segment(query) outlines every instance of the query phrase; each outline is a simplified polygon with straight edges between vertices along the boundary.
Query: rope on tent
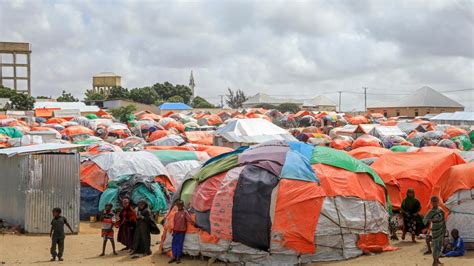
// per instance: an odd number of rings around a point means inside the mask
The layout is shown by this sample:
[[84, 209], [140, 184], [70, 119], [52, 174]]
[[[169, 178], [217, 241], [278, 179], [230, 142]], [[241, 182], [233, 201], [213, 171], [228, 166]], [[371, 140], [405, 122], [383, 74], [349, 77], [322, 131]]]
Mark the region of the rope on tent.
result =
[[[344, 245], [345, 246], [344, 240], [344, 236], [342, 226], [340, 226], [340, 232], [342, 244], [341, 243], [342, 254], [345, 259]], [[333, 199], [336, 212], [338, 216], [339, 226], [341, 223], [340, 213], [336, 203], [336, 197], [333, 198]]]

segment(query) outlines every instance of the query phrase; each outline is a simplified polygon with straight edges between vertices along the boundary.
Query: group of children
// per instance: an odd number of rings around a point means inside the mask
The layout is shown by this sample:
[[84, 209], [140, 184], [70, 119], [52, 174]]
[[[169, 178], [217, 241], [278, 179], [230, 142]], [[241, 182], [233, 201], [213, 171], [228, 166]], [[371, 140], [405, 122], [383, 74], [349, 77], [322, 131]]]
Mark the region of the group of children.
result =
[[[176, 262], [177, 264], [181, 263], [180, 259], [181, 257], [188, 223], [195, 224], [187, 210], [184, 207], [184, 202], [178, 199], [175, 203], [177, 210], [174, 219], [174, 224], [172, 244], [172, 250], [173, 258], [168, 262], [171, 263]], [[66, 218], [61, 215], [61, 208], [55, 208], [52, 210], [53, 218], [51, 225], [50, 237], [52, 241], [51, 248], [51, 254], [52, 258], [51, 261], [55, 261], [57, 257], [59, 261], [63, 261], [64, 243], [65, 236], [64, 227], [66, 225], [72, 234], [73, 231]], [[107, 243], [107, 240], [111, 242], [114, 255], [117, 255], [114, 238], [114, 227], [118, 225], [118, 222], [115, 215], [112, 210], [113, 206], [111, 203], [105, 205], [105, 208], [101, 217], [102, 225], [101, 235], [103, 239], [102, 253], [98, 256], [104, 256]]]

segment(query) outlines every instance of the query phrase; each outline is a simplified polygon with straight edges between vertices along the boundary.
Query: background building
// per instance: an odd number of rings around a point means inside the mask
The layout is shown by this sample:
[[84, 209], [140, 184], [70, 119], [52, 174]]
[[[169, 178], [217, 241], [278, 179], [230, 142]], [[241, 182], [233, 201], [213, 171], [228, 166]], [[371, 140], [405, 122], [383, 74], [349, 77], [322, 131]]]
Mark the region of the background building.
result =
[[262, 93], [257, 93], [257, 94], [249, 98], [243, 105], [244, 108], [252, 108], [264, 104], [268, 104], [272, 105], [277, 106], [283, 103], [294, 103], [300, 105], [300, 108], [317, 111], [336, 111], [336, 104], [331, 100], [325, 96], [321, 95], [314, 98], [305, 100], [301, 99], [283, 98], [275, 97]]
[[429, 87], [425, 86], [417, 90], [411, 94], [391, 103], [385, 103], [369, 106], [367, 109], [369, 113], [382, 113], [386, 117], [406, 116], [411, 117], [423, 116], [429, 114], [437, 114], [445, 112], [451, 112], [462, 111], [464, 110], [464, 106], [439, 92]]
[[7, 42], [0, 42], [0, 85], [14, 89], [19, 92], [27, 93], [31, 96], [31, 76], [30, 59], [31, 49], [29, 43]]
[[108, 95], [109, 90], [114, 87], [120, 87], [121, 85], [121, 76], [111, 72], [103, 72], [93, 76], [92, 87], [93, 85], [93, 90], [96, 92], [103, 92]]

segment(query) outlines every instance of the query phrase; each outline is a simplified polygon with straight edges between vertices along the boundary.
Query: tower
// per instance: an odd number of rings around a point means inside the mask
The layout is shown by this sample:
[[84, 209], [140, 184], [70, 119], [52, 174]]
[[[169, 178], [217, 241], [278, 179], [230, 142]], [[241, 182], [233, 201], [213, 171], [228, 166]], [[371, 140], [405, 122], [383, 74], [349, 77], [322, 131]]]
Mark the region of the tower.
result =
[[191, 70], [190, 78], [189, 82], [189, 86], [192, 92], [192, 98], [196, 97], [195, 96], [195, 83], [193, 75], [193, 71]]

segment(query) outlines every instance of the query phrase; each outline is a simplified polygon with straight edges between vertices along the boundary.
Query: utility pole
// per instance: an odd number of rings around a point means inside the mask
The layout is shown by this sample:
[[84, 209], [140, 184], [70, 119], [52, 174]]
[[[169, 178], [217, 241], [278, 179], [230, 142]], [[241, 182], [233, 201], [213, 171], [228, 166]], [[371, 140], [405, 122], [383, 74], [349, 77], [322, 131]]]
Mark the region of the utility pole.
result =
[[364, 91], [364, 108], [366, 113], [367, 111], [367, 87], [363, 87]]
[[223, 99], [225, 95], [217, 95], [220, 96], [221, 108], [225, 107], [224, 106], [224, 100]]
[[342, 110], [341, 105], [341, 97], [342, 91], [338, 91], [339, 95], [339, 113], [341, 113], [341, 108]]

